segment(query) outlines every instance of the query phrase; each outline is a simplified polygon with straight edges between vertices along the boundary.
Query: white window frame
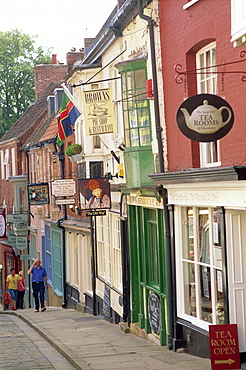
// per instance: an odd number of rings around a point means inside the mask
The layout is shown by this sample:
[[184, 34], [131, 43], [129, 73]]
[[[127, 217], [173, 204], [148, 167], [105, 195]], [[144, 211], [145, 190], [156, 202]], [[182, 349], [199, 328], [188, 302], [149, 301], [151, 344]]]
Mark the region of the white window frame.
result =
[[97, 217], [97, 251], [98, 271], [98, 275], [108, 284], [116, 289], [122, 294], [123, 289], [122, 278], [122, 256], [121, 251], [120, 228], [120, 219], [118, 214], [111, 213], [109, 212], [105, 218], [105, 216]]
[[15, 147], [12, 147], [11, 150], [11, 158], [12, 172], [12, 176], [16, 176], [16, 164], [15, 151]]
[[[209, 222], [210, 227], [209, 230], [210, 252], [210, 263], [205, 263], [199, 262], [199, 259], [197, 255], [197, 250], [195, 246], [194, 251], [194, 261], [197, 277], [197, 279], [199, 274], [198, 269], [200, 265], [207, 265], [210, 267], [211, 279], [211, 288], [212, 314], [212, 322], [208, 322], [203, 320], [199, 318], [200, 312], [199, 294], [196, 294], [196, 302], [197, 317], [185, 313], [185, 294], [184, 267], [184, 263], [187, 261], [192, 263], [192, 260], [186, 260], [183, 255], [183, 246], [182, 213], [182, 208], [186, 208], [186, 206], [176, 206], [175, 219], [175, 223], [181, 225], [181, 227], [176, 229], [176, 235], [175, 237], [177, 242], [176, 257], [176, 280], [178, 283], [176, 284], [177, 294], [177, 315], [178, 317], [188, 321], [192, 324], [202, 328], [205, 330], [209, 330], [209, 325], [216, 324], [216, 303], [215, 278], [216, 280], [215, 271], [219, 269], [222, 273], [222, 260], [220, 265], [215, 266], [215, 247], [213, 243], [214, 238], [213, 231], [213, 214], [214, 207], [202, 207], [198, 206], [194, 207], [190, 206], [193, 210], [193, 214], [197, 216], [198, 208], [207, 208], [209, 212]], [[194, 244], [198, 243], [197, 234], [199, 233], [194, 233]], [[198, 285], [196, 280], [196, 293], [198, 292]], [[193, 226], [195, 230], [197, 226], [196, 221]]]
[[4, 152], [2, 149], [0, 152], [1, 169], [1, 179], [4, 180], [5, 178], [5, 174], [4, 159]]
[[246, 4], [245, 0], [231, 0], [231, 42], [233, 42], [233, 46], [236, 47], [240, 46], [245, 45], [246, 37]]
[[[213, 167], [221, 165], [220, 154], [220, 145], [219, 141], [214, 141], [216, 142], [200, 143], [200, 167]], [[197, 88], [198, 94], [204, 93], [208, 93], [216, 95], [218, 93], [217, 86], [217, 76], [216, 69], [205, 69], [204, 72], [211, 72], [211, 74], [202, 74], [202, 71], [198, 71], [197, 78]], [[196, 57], [196, 65], [197, 69], [198, 69], [214, 65], [216, 64], [216, 54], [213, 53], [214, 50], [216, 53], [216, 42], [212, 42], [201, 49], [197, 52]], [[201, 58], [202, 54], [204, 57], [204, 63], [205, 64], [201, 65]], [[209, 60], [207, 60], [206, 56], [209, 56]], [[217, 154], [217, 159], [216, 156], [216, 152]]]

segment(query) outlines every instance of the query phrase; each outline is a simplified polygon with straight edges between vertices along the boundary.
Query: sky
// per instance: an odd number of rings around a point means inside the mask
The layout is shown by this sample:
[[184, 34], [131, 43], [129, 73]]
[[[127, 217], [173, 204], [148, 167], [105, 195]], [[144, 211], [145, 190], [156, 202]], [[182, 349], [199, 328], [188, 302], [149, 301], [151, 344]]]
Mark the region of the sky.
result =
[[57, 54], [58, 62], [66, 63], [66, 53], [75, 47], [77, 51], [84, 46], [84, 37], [95, 37], [114, 8], [117, 4], [117, 0], [0, 0], [0, 31], [4, 32], [16, 29], [20, 30], [24, 33], [33, 36], [38, 35], [36, 42], [36, 46], [53, 47], [52, 54]]

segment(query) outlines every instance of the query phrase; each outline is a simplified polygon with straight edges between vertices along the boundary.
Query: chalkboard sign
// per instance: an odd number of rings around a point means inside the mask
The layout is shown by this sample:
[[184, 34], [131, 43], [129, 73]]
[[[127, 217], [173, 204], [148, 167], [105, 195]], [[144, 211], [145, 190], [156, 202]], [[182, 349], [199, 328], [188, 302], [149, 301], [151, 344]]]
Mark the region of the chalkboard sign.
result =
[[105, 284], [104, 291], [103, 308], [103, 312], [104, 316], [109, 317], [110, 317], [110, 288], [106, 285]]
[[152, 293], [149, 295], [148, 302], [148, 314], [151, 328], [153, 333], [157, 335], [161, 334], [160, 333], [160, 304], [159, 297], [156, 293]]

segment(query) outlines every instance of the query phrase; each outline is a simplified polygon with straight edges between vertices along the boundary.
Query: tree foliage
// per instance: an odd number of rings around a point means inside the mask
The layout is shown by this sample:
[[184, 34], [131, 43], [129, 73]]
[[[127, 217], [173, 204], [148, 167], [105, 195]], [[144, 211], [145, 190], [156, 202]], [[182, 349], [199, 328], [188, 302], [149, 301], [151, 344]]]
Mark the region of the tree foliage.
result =
[[35, 99], [34, 80], [34, 66], [38, 64], [49, 63], [51, 62], [50, 53], [50, 49], [35, 46], [35, 39], [38, 36], [32, 36], [23, 33], [19, 29], [4, 32], [0, 32], [0, 137], [18, 120], [28, 107]]

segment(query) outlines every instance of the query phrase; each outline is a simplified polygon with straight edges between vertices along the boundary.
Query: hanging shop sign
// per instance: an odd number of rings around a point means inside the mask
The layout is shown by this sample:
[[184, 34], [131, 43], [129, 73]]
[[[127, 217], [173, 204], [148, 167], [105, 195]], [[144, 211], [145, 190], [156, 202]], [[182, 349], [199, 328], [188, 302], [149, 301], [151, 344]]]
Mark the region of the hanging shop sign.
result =
[[49, 204], [49, 190], [48, 183], [39, 183], [35, 184], [29, 184], [28, 187], [28, 195], [29, 203], [30, 205], [34, 205]]
[[9, 245], [15, 245], [16, 243], [16, 235], [14, 231], [13, 230], [9, 230], [7, 234], [8, 242]]
[[212, 370], [241, 369], [240, 360], [238, 340], [237, 324], [226, 324], [224, 325], [209, 325], [210, 354], [211, 362], [211, 366]]
[[199, 142], [210, 142], [218, 140], [225, 136], [231, 129], [234, 121], [234, 114], [230, 105], [223, 99], [217, 95], [207, 94], [198, 94], [187, 99], [181, 104], [177, 112], [176, 118], [177, 124], [180, 130], [184, 135], [192, 140]]
[[76, 187], [75, 180], [73, 179], [58, 179], [60, 180], [55, 180], [51, 183], [52, 189], [52, 195], [57, 196], [55, 197], [68, 196], [73, 196], [76, 192]]
[[83, 91], [82, 100], [83, 98], [83, 108], [86, 131], [87, 136], [107, 134], [116, 132], [114, 113], [114, 108], [111, 95], [111, 90], [108, 88], [106, 89]]
[[93, 210], [100, 209], [111, 209], [110, 184], [107, 178], [100, 178], [94, 179], [90, 179], [82, 179], [78, 180], [79, 184], [80, 199], [81, 209]]
[[0, 238], [4, 238], [8, 237], [6, 235], [6, 217], [5, 208], [0, 208]]
[[28, 241], [27, 236], [16, 236], [16, 246], [19, 250], [23, 250], [27, 248], [27, 243]]
[[7, 222], [12, 223], [27, 223], [28, 221], [28, 217], [30, 216], [26, 213], [22, 213], [24, 214], [7, 214]]

